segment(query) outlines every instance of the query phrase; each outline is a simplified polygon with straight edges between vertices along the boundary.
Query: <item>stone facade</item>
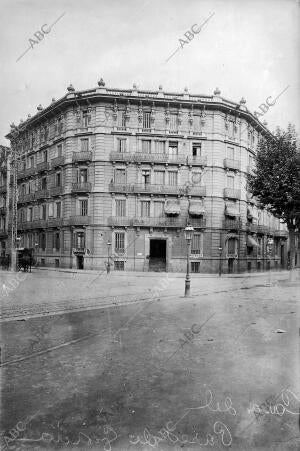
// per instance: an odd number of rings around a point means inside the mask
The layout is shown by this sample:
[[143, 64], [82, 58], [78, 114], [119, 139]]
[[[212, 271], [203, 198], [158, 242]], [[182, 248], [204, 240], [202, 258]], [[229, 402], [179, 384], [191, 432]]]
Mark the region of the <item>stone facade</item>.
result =
[[71, 85], [64, 97], [44, 109], [40, 105], [36, 115], [13, 127], [7, 136], [18, 153], [18, 229], [21, 247], [33, 248], [40, 265], [105, 270], [108, 260], [113, 270], [147, 271], [152, 270], [186, 271], [186, 245], [183, 230], [189, 222], [195, 229], [191, 250], [191, 268], [193, 272], [236, 272], [285, 267], [287, 258], [287, 231], [279, 220], [257, 206], [256, 202], [247, 191], [247, 174], [251, 170], [258, 140], [270, 133], [246, 108], [244, 98], [238, 104], [222, 98], [218, 89], [210, 96], [190, 95], [186, 88], [183, 93], [167, 93], [160, 87], [158, 91], [141, 91], [134, 86], [131, 90], [107, 89], [101, 79], [97, 88], [85, 91], [76, 91]]

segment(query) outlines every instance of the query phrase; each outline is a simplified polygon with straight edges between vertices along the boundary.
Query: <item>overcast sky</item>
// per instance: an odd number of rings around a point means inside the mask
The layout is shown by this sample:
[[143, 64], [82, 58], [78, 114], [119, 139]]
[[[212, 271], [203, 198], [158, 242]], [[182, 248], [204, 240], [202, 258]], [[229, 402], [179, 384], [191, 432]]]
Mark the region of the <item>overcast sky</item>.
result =
[[[0, 144], [9, 144], [4, 135], [9, 132], [11, 122], [18, 124], [20, 120], [36, 113], [37, 104], [47, 107], [52, 97], [59, 98], [65, 94], [67, 86], [72, 83], [76, 89], [88, 89], [96, 86], [101, 76], [108, 87], [131, 88], [134, 82], [141, 89], [157, 89], [161, 83], [165, 91], [182, 91], [186, 85], [191, 93], [211, 95], [216, 87], [220, 88], [222, 96], [238, 102], [243, 95], [247, 102], [246, 106], [254, 113], [269, 95], [272, 100], [288, 87], [262, 119], [268, 121], [268, 126], [272, 131], [278, 125], [285, 128], [288, 122], [295, 123], [299, 132], [299, 21], [300, 1], [295, 0], [126, 0], [0, 0], [1, 84]], [[180, 39], [193, 24], [199, 25], [214, 14], [197, 35], [167, 62], [168, 57], [178, 48]], [[45, 23], [49, 26], [63, 14], [60, 19], [39, 43], [30, 48], [29, 40]], [[27, 48], [31, 49], [16, 62]]]

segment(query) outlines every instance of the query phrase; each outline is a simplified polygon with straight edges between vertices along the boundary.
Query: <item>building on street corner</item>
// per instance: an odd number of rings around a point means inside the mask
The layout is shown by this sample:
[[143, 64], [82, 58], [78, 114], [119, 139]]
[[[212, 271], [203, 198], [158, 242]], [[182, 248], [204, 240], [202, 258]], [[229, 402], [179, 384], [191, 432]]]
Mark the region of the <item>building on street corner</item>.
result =
[[[247, 110], [244, 98], [237, 103], [224, 99], [217, 88], [212, 95], [191, 95], [186, 87], [183, 93], [168, 93], [160, 86], [157, 91], [138, 90], [135, 84], [131, 90], [107, 88], [101, 78], [97, 88], [77, 92], [71, 84], [65, 96], [44, 108], [40, 104], [36, 114], [16, 126], [12, 124], [8, 137], [18, 154], [18, 226], [19, 246], [31, 248], [39, 264], [43, 266], [103, 270], [109, 264], [113, 270], [181, 272], [186, 270], [186, 243], [182, 230], [190, 223], [195, 229], [191, 245], [191, 271], [205, 273], [220, 271], [226, 273], [283, 268], [287, 265], [287, 230], [278, 219], [259, 207], [256, 201], [247, 190], [247, 175], [253, 168], [253, 160], [258, 140], [269, 135], [266, 123], [262, 124]], [[7, 199], [9, 174], [6, 179], [1, 171], [1, 213]], [[2, 247], [3, 233], [2, 227], [0, 233]]]

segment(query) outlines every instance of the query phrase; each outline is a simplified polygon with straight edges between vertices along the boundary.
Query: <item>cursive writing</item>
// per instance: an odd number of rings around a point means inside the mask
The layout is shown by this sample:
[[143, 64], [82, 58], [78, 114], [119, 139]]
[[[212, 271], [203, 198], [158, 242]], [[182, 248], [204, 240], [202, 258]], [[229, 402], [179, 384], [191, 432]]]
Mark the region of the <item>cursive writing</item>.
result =
[[263, 416], [267, 414], [274, 415], [282, 416], [286, 413], [293, 415], [298, 415], [299, 411], [293, 410], [295, 409], [289, 404], [294, 401], [299, 404], [300, 400], [296, 395], [296, 394], [289, 389], [284, 389], [281, 394], [281, 402], [275, 403], [271, 403], [270, 399], [268, 399], [263, 403], [259, 405], [254, 403], [250, 407], [248, 410], [248, 414], [253, 412], [256, 417]]

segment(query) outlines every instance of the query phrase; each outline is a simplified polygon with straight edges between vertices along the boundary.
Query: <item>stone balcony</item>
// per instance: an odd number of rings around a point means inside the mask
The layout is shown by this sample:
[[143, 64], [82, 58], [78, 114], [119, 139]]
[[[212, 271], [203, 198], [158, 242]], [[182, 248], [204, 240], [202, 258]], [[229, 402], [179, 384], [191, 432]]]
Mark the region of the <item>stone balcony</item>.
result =
[[20, 194], [18, 198], [18, 202], [21, 203], [33, 202], [34, 201], [36, 197], [35, 194], [37, 193], [30, 193], [26, 194]]
[[127, 217], [115, 216], [110, 216], [112, 217], [108, 217], [107, 222], [108, 225], [113, 227], [118, 226], [120, 226], [127, 227], [132, 225], [132, 218]]
[[51, 168], [59, 167], [60, 166], [64, 165], [65, 161], [65, 156], [60, 156], [58, 157], [57, 157], [51, 160]]
[[239, 199], [240, 199], [241, 195], [241, 190], [239, 189], [228, 188], [224, 188], [224, 193], [223, 191], [224, 197], [224, 198]]
[[223, 162], [225, 168], [228, 169], [236, 170], [240, 170], [241, 166], [241, 162], [238, 160], [233, 159], [225, 158]]
[[45, 162], [39, 163], [38, 163], [36, 168], [38, 173], [39, 172], [48, 171], [50, 169], [50, 165], [49, 162], [43, 161]]
[[207, 156], [189, 156], [188, 159], [188, 165], [193, 166], [206, 166], [207, 164]]
[[73, 152], [72, 159], [73, 162], [85, 162], [92, 161], [92, 152], [88, 151], [82, 151], [78, 152]]
[[64, 221], [60, 218], [51, 218], [47, 220], [47, 226], [50, 227], [57, 227], [62, 226], [63, 222]]
[[64, 188], [61, 186], [56, 186], [51, 188], [50, 189], [50, 195], [53, 196], [57, 196], [61, 195], [64, 191]]
[[174, 217], [135, 217], [132, 221], [132, 225], [138, 227], [153, 227], [174, 228], [185, 228], [187, 223], [187, 219], [186, 218]]
[[36, 168], [34, 167], [29, 168], [25, 169], [25, 177], [29, 177], [35, 174], [36, 172]]
[[32, 226], [27, 228], [41, 228], [43, 229], [47, 227], [47, 221], [43, 219], [38, 219], [40, 220], [35, 220], [31, 222], [28, 223], [26, 223], [31, 225]]
[[288, 234], [289, 234], [287, 230], [274, 230], [273, 234], [275, 237], [282, 238], [288, 238]]
[[110, 159], [112, 162], [123, 161], [121, 162], [142, 163], [152, 163], [169, 164], [173, 164], [182, 165], [186, 163], [186, 157], [181, 155], [170, 155], [163, 153], [157, 153], [135, 152], [137, 153], [131, 152], [110, 152]]
[[35, 198], [36, 200], [43, 199], [49, 197], [49, 190], [47, 189], [42, 189], [38, 191], [37, 190], [35, 194]]
[[2, 185], [0, 188], [0, 193], [4, 193], [8, 190], [7, 189], [6, 185]]
[[196, 228], [205, 228], [206, 226], [206, 218], [202, 216], [200, 217], [196, 217], [190, 216], [187, 221], [188, 224]]
[[269, 227], [265, 225], [257, 225], [257, 233], [263, 234], [267, 234], [269, 231]]
[[72, 216], [68, 219], [64, 219], [63, 221], [63, 225], [80, 226], [85, 225], [89, 225], [91, 222], [91, 217], [89, 216], [74, 215], [76, 216]]
[[77, 183], [73, 183], [72, 186], [72, 193], [86, 193], [91, 191], [92, 186], [90, 182], [86, 182], [80, 183], [81, 182]]

